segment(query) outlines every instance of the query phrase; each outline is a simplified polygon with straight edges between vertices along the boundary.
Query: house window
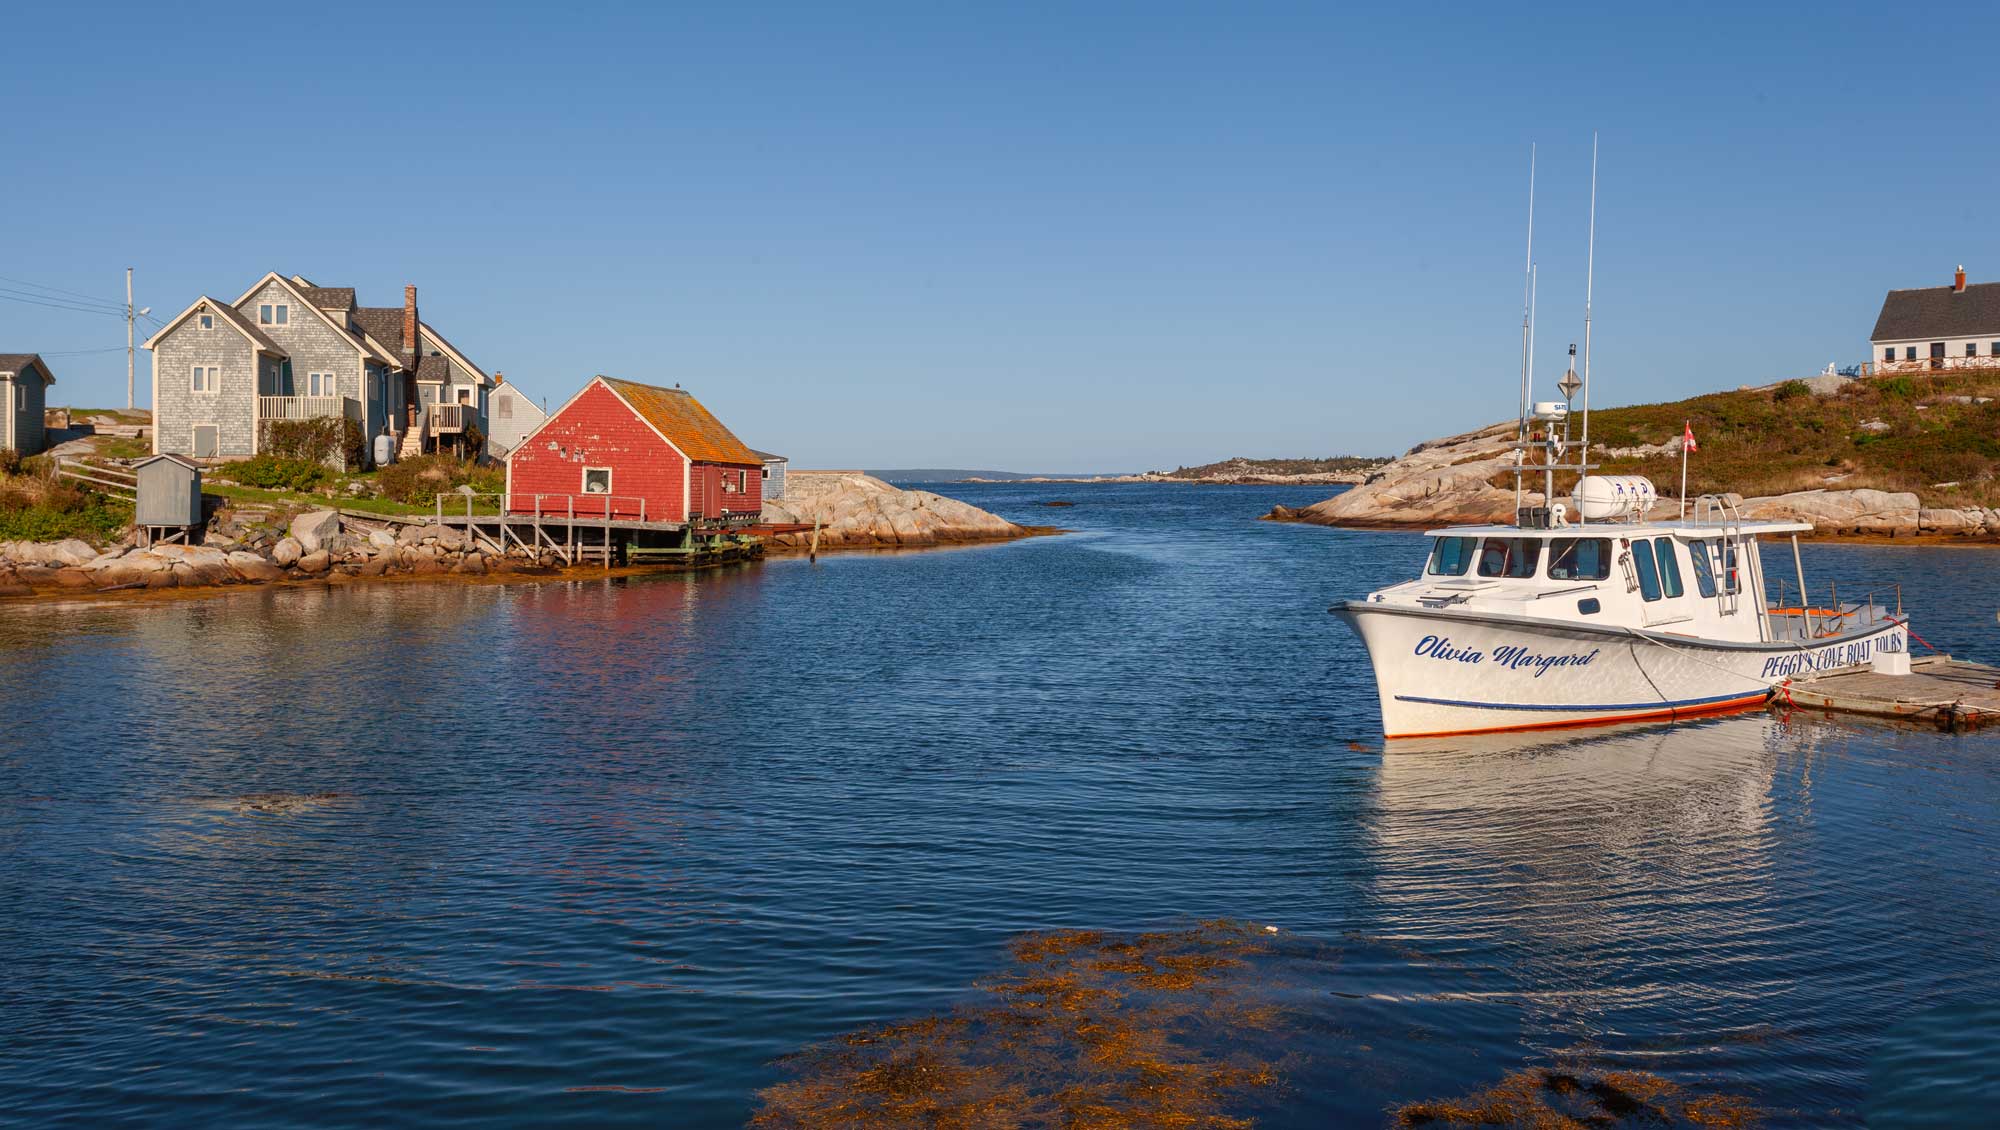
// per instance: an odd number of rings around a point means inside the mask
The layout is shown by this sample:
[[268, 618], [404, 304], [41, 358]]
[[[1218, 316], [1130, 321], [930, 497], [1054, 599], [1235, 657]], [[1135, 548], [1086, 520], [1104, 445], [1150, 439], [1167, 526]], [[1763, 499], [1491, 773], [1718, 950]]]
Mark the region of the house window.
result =
[[259, 308], [259, 318], [260, 324], [271, 325], [287, 325], [289, 318], [289, 306], [285, 304], [261, 304]]
[[762, 469], [761, 475], [761, 479], [768, 481], [770, 474], [770, 468], [767, 466]]
[[1916, 346], [1905, 346], [1905, 360], [1912, 361], [1916, 359], [1917, 353]]
[[456, 402], [461, 405], [470, 405], [472, 402], [472, 389], [468, 387], [461, 387], [456, 390]]
[[587, 467], [583, 469], [582, 484], [582, 492], [586, 494], [609, 494], [612, 486], [612, 469], [607, 467]]
[[1992, 341], [1989, 346], [1989, 356], [2000, 357], [2000, 341]]
[[1978, 355], [1976, 342], [1967, 342], [1965, 345], [1965, 357], [1975, 357]]
[[499, 419], [506, 420], [511, 420], [513, 415], [513, 397], [500, 397], [497, 404], [497, 414]]
[[196, 393], [213, 393], [218, 391], [220, 371], [218, 366], [192, 366], [191, 390]]
[[1895, 347], [1885, 347], [1883, 354], [1883, 362], [1893, 362], [1895, 359]]
[[213, 315], [210, 313], [203, 313], [198, 316], [198, 324], [200, 329], [205, 330], [212, 330], [214, 323]]
[[336, 395], [336, 378], [334, 373], [310, 372], [308, 376], [308, 395], [314, 397], [331, 397]]

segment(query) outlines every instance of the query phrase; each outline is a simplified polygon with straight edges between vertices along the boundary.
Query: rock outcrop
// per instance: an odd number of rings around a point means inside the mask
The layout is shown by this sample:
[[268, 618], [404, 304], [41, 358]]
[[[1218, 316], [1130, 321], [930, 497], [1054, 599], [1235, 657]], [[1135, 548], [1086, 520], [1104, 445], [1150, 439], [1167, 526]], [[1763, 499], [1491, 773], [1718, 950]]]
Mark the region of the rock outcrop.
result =
[[[786, 476], [786, 498], [765, 503], [762, 518], [769, 524], [820, 524], [819, 543], [820, 549], [909, 547], [1017, 538], [1028, 535], [1029, 530], [969, 504], [927, 491], [898, 489], [879, 479], [860, 473], [793, 471]], [[813, 538], [809, 532], [776, 535], [771, 541], [781, 546], [804, 549]]]
[[[1510, 488], [1493, 486], [1491, 481], [1512, 467], [1512, 422], [1418, 445], [1349, 491], [1303, 508], [1276, 507], [1266, 519], [1346, 527], [1423, 529], [1455, 524], [1513, 521], [1514, 495]], [[1916, 493], [1860, 489], [1821, 489], [1741, 499], [1743, 518], [1810, 521], [1818, 535], [1892, 537], [2000, 536], [2000, 510], [1925, 507]], [[1669, 517], [1676, 513], [1676, 503], [1663, 502], [1653, 516]]]

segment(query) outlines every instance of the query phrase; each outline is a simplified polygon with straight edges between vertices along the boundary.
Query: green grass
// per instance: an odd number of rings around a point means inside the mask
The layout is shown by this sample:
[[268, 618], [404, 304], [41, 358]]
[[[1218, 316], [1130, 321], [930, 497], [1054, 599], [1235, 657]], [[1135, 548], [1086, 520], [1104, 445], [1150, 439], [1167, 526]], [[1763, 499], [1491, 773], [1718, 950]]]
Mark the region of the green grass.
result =
[[[279, 508], [304, 509], [344, 509], [384, 515], [410, 517], [436, 514], [436, 505], [423, 506], [408, 504], [385, 498], [307, 493], [263, 489], [230, 484], [204, 482], [202, 492], [236, 502], [265, 505]], [[498, 514], [497, 499], [475, 499], [474, 514]], [[447, 498], [446, 513], [463, 515], [465, 511], [463, 500]]]
[[1319, 474], [1372, 469], [1389, 461], [1386, 457], [1332, 456], [1317, 458], [1273, 459], [1233, 459], [1195, 467], [1180, 467], [1166, 475], [1171, 478], [1186, 479], [1200, 479], [1225, 475], [1265, 475], [1270, 476]]
[[134, 521], [133, 505], [103, 495], [60, 488], [52, 491], [31, 493], [11, 490], [0, 492], [0, 540], [57, 541], [69, 538], [80, 538], [97, 544], [117, 538]]
[[[1682, 401], [1594, 410], [1591, 416], [1591, 440], [1604, 474], [1642, 473], [1667, 492], [1677, 489], [1681, 464], [1678, 451], [1647, 458], [1603, 458], [1604, 447], [1627, 448], [1676, 441], [1685, 421], [1691, 425], [1700, 448], [1688, 460], [1689, 494], [1734, 491], [1749, 496], [1804, 490], [1870, 488], [1917, 493], [1926, 506], [2000, 506], [2000, 370], [1970, 370], [1855, 380], [1833, 396], [1802, 394], [1791, 381], [1772, 389], [1712, 393]], [[1962, 404], [1945, 402], [1949, 396], [1992, 397], [1990, 404]], [[1887, 426], [1879, 430], [1861, 427], [1875, 420]]]

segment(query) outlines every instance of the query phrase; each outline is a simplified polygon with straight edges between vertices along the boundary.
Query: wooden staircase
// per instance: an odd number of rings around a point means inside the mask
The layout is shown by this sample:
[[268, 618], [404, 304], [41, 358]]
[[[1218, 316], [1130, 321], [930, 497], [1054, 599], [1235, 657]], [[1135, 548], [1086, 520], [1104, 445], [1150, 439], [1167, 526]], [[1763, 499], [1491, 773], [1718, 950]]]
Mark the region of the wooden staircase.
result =
[[422, 454], [422, 431], [420, 427], [413, 426], [406, 429], [401, 435], [397, 456], [399, 460], [412, 458]]

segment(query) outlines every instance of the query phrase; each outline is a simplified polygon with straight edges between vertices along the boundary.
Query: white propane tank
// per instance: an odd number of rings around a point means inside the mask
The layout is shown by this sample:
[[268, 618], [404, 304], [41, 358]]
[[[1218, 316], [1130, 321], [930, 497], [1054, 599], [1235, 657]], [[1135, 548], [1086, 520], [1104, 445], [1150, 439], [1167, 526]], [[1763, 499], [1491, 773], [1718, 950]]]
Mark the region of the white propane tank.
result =
[[1586, 520], [1596, 520], [1642, 516], [1657, 502], [1657, 494], [1652, 483], [1643, 476], [1629, 475], [1591, 476], [1584, 480], [1572, 497], [1580, 517]]
[[385, 433], [375, 437], [373, 451], [374, 461], [377, 466], [386, 466], [394, 462], [396, 450], [396, 440], [392, 434]]

